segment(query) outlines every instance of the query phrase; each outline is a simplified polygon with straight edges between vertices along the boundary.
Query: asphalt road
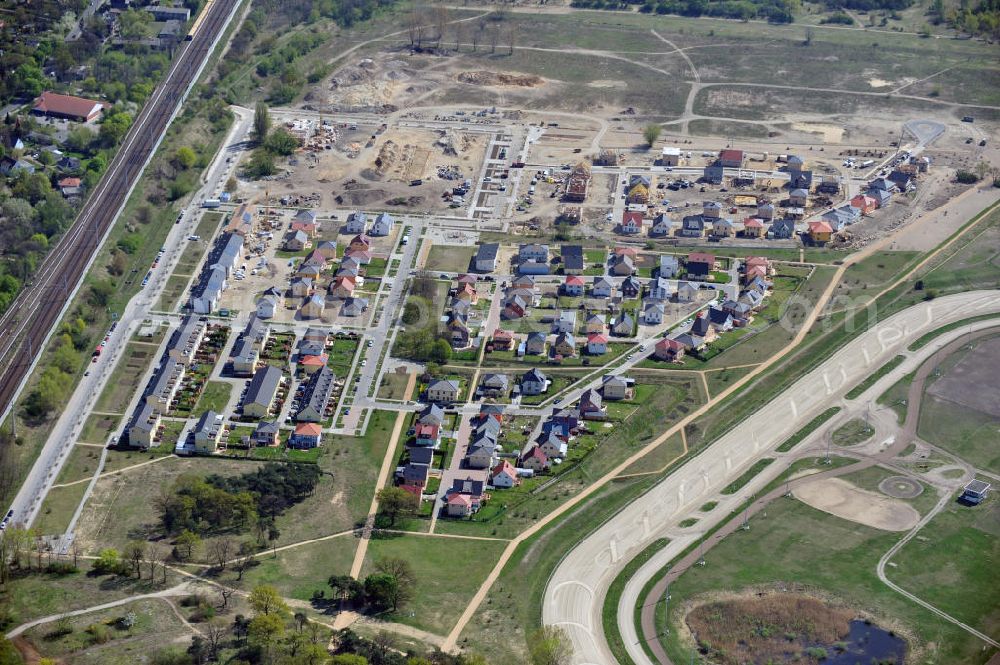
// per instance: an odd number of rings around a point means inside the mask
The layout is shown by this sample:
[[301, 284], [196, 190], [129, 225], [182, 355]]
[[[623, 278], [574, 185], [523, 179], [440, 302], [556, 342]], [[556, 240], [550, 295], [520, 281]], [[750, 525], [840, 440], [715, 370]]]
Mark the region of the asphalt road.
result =
[[[979, 314], [1000, 311], [1000, 300], [996, 291], [978, 291], [939, 298], [910, 308], [861, 334], [794, 385], [744, 421], [738, 429], [728, 433], [676, 470], [673, 474], [604, 523], [566, 555], [549, 580], [543, 603], [543, 623], [565, 627], [573, 647], [573, 663], [603, 665], [614, 662], [603, 635], [601, 617], [606, 589], [625, 563], [709, 499], [715, 499], [720, 489], [775, 448], [842, 395], [919, 336], [944, 324]], [[651, 662], [638, 644], [635, 626], [631, 620], [619, 626], [631, 656], [638, 664]], [[697, 539], [698, 533], [676, 537], [655, 558], [661, 567]], [[703, 516], [700, 524], [705, 530], [713, 525]], [[742, 503], [744, 497], [734, 495], [727, 500]], [[730, 512], [722, 507], [713, 512], [723, 516]], [[933, 344], [926, 347], [929, 353], [937, 346]], [[764, 483], [766, 473], [756, 477]]]
[[182, 44], [165, 79], [154, 91], [126, 136], [114, 160], [70, 228], [47, 256], [29, 284], [0, 319], [0, 402], [0, 411], [5, 416], [23, 387], [26, 378], [62, 314], [68, 306], [102, 243], [173, 118], [199, 74], [234, 12], [239, 0], [220, 0], [212, 5], [199, 33], [190, 41]]

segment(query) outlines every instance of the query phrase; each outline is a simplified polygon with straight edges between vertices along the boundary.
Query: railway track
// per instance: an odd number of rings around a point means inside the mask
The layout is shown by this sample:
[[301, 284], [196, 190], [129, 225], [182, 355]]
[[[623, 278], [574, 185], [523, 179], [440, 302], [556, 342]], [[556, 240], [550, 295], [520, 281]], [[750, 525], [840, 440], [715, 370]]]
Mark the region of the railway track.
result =
[[26, 287], [0, 320], [0, 414], [6, 414], [53, 328], [58, 322], [147, 162], [194, 79], [239, 0], [217, 0], [206, 7], [204, 18], [197, 23], [192, 40], [183, 42], [167, 76], [154, 92], [138, 116], [106, 173], [72, 225], [45, 259]]

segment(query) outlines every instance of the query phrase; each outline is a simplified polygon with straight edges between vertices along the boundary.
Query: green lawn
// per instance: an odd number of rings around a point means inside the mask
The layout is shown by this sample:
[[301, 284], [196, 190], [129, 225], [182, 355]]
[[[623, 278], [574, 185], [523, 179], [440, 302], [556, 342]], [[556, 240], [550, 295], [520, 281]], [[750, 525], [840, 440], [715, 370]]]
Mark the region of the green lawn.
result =
[[[933, 650], [935, 663], [983, 663], [991, 653], [981, 651], [981, 643], [880, 583], [875, 574], [876, 561], [900, 538], [898, 534], [884, 532], [836, 518], [791, 499], [779, 499], [768, 508], [767, 518], [757, 518], [749, 531], [739, 530], [706, 553], [707, 566], [693, 566], [671, 585], [671, 630], [664, 641], [670, 656], [676, 662], [687, 662], [690, 656], [687, 647], [677, 642], [677, 628], [685, 603], [708, 593], [742, 590], [760, 585], [769, 586], [791, 583], [813, 589], [881, 618], [900, 622], [914, 632], [922, 645]], [[938, 568], [920, 566], [929, 579], [958, 581], [955, 577], [937, 574]], [[986, 564], [996, 556], [980, 558], [978, 551], [971, 559]], [[937, 546], [940, 557], [950, 557], [952, 550]], [[954, 586], [957, 595], [968, 590], [967, 584]]]
[[441, 245], [434, 244], [430, 249], [425, 264], [425, 269], [429, 271], [455, 273], [465, 272], [469, 270], [471, 259], [478, 249], [474, 246], [463, 246]]
[[97, 468], [101, 453], [101, 447], [83, 445], [74, 445], [64, 463], [56, 480], [56, 484], [70, 483], [92, 477]]
[[169, 312], [174, 311], [178, 306], [186, 288], [189, 282], [189, 277], [178, 274], [172, 274], [168, 278], [156, 306], [157, 310]]
[[643, 564], [668, 545], [670, 541], [665, 538], [659, 538], [651, 543], [637, 555], [631, 559], [610, 584], [604, 599], [602, 617], [604, 633], [610, 648], [618, 663], [627, 663], [631, 662], [622, 639], [617, 623], [617, 611], [621, 596], [628, 581]]
[[88, 416], [80, 435], [79, 440], [83, 442], [100, 444], [104, 444], [108, 438], [115, 430], [121, 420], [121, 417], [96, 414], [92, 414]]
[[270, 552], [262, 552], [258, 558], [258, 564], [245, 573], [243, 583], [248, 588], [261, 584], [270, 584], [276, 587], [283, 596], [308, 601], [315, 590], [323, 590], [328, 594], [332, 592], [326, 582], [331, 575], [348, 574], [358, 543], [357, 538], [349, 534], [276, 552], [276, 556]]
[[115, 413], [123, 413], [127, 407], [132, 397], [139, 387], [140, 382], [146, 370], [155, 358], [156, 348], [148, 344], [128, 343], [119, 359], [98, 400], [95, 409], [101, 411]]
[[1000, 501], [994, 493], [984, 504], [970, 508], [951, 501], [921, 532], [920, 537], [912, 539], [894, 556], [886, 570], [891, 580], [943, 611], [989, 635], [997, 635], [1000, 630], [1000, 602], [996, 594], [985, 591], [996, 586], [996, 572], [1000, 563]]
[[339, 337], [334, 339], [327, 351], [328, 355], [328, 365], [338, 377], [344, 377], [348, 374], [351, 364], [361, 340], [344, 337]]
[[[370, 542], [362, 574], [371, 573], [380, 558], [399, 557], [408, 561], [412, 567], [416, 581], [413, 602], [388, 618], [441, 635], [447, 634], [469, 601], [498, 559], [506, 544], [502, 541], [484, 541], [404, 535], [388, 535]], [[456, 566], [460, 566], [461, 574], [456, 576]]]
[[208, 381], [192, 413], [200, 416], [204, 412], [211, 410], [219, 414], [225, 413], [227, 405], [231, 396], [232, 385], [228, 382], [216, 381]]
[[87, 483], [79, 483], [64, 487], [55, 487], [50, 489], [42, 505], [37, 518], [32, 526], [41, 533], [47, 535], [61, 535], [68, 528], [74, 512], [80, 503], [87, 488]]
[[378, 398], [392, 400], [403, 400], [406, 386], [409, 380], [409, 374], [402, 374], [395, 372], [386, 372], [383, 377], [383, 380], [378, 392]]
[[925, 391], [921, 406], [918, 430], [919, 436], [929, 442], [935, 444], [956, 455], [973, 466], [1000, 474], [1000, 428], [996, 419], [986, 413], [949, 401], [939, 399]]

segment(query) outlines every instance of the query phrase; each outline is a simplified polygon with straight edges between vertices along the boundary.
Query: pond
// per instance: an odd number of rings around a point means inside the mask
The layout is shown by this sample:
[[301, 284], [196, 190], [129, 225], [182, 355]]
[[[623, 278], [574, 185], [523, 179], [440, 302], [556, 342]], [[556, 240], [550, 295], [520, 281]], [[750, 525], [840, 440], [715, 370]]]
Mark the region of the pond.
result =
[[826, 665], [855, 665], [859, 663], [885, 665], [903, 665], [906, 652], [906, 641], [890, 632], [862, 620], [852, 620], [850, 624], [850, 631], [846, 639], [834, 645], [819, 645], [819, 648], [824, 648], [828, 655], [822, 662]]

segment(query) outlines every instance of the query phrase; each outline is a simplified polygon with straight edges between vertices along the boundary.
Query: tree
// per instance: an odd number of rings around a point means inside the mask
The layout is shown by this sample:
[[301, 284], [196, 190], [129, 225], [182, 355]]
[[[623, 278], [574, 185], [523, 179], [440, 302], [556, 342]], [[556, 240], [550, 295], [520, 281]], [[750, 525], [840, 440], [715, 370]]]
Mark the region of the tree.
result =
[[196, 165], [197, 159], [197, 155], [193, 149], [187, 146], [182, 146], [176, 151], [174, 160], [179, 167], [185, 169], [189, 169]]
[[101, 140], [105, 147], [112, 147], [118, 144], [128, 131], [132, 123], [132, 118], [129, 113], [122, 111], [118, 111], [105, 116], [100, 128], [99, 133]]
[[331, 660], [329, 661], [330, 665], [368, 665], [369, 663], [368, 659], [362, 656], [354, 654], [339, 654], [333, 656]]
[[264, 147], [271, 153], [285, 156], [293, 154], [300, 144], [299, 140], [282, 127], [278, 127], [269, 133], [264, 142]]
[[270, 585], [259, 585], [252, 590], [248, 597], [248, 602], [255, 612], [262, 615], [288, 613], [288, 606], [281, 597], [276, 588]]
[[201, 537], [197, 534], [185, 528], [175, 540], [175, 553], [182, 555], [176, 558], [184, 560], [189, 560], [193, 557], [196, 550], [201, 544]]
[[417, 507], [417, 498], [411, 493], [398, 487], [387, 487], [378, 491], [377, 495], [377, 499], [379, 503], [379, 512], [385, 515], [389, 520], [389, 525], [393, 527], [400, 516], [409, 516], [415, 514]]
[[29, 201], [21, 198], [11, 198], [4, 201], [0, 206], [0, 211], [12, 226], [25, 228], [29, 227], [35, 216], [35, 210]]
[[263, 144], [266, 139], [271, 126], [271, 120], [268, 108], [266, 104], [262, 102], [258, 102], [255, 108], [253, 127], [253, 132], [254, 140], [259, 144]]
[[227, 609], [229, 600], [235, 592], [235, 589], [225, 586], [219, 586], [218, 588], [221, 600], [222, 600], [222, 609]]
[[250, 621], [247, 634], [250, 644], [262, 650], [265, 655], [265, 662], [270, 661], [270, 654], [276, 644], [285, 634], [285, 623], [283, 618], [276, 614], [262, 614], [255, 617]]
[[553, 626], [545, 626], [531, 634], [528, 640], [529, 656], [532, 665], [567, 665], [570, 661], [572, 652], [570, 644], [565, 632], [562, 628]]
[[366, 577], [364, 581], [364, 586], [366, 598], [369, 604], [378, 610], [385, 610], [393, 608], [393, 604], [398, 595], [398, 584], [395, 578], [391, 575], [384, 573], [376, 573]]
[[99, 574], [116, 574], [120, 572], [122, 565], [121, 559], [118, 551], [112, 548], [105, 548], [99, 552], [98, 556], [93, 565], [93, 570]]
[[328, 580], [328, 584], [334, 592], [334, 596], [338, 601], [353, 600], [360, 598], [364, 591], [364, 585], [353, 577], [349, 575], [333, 575]]
[[145, 541], [137, 540], [133, 540], [128, 543], [125, 548], [125, 557], [130, 563], [133, 572], [137, 577], [141, 579], [141, 569], [140, 567], [146, 556], [146, 545]]
[[250, 542], [243, 542], [240, 548], [240, 554], [236, 561], [235, 568], [238, 574], [238, 580], [242, 580], [243, 575], [255, 562], [255, 545]]
[[644, 128], [643, 135], [648, 147], [652, 148], [660, 136], [662, 129], [659, 124], [651, 123]]
[[119, 23], [120, 33], [123, 38], [129, 40], [138, 40], [150, 37], [152, 33], [151, 23], [153, 18], [151, 14], [145, 11], [134, 9], [129, 9], [119, 14]]
[[210, 555], [212, 560], [220, 571], [224, 571], [231, 557], [234, 547], [234, 543], [232, 539], [228, 537], [222, 537], [210, 542]]
[[265, 150], [259, 149], [254, 151], [245, 166], [243, 172], [246, 177], [255, 179], [272, 175], [278, 172], [272, 154]]
[[814, 30], [811, 26], [807, 26], [805, 30], [805, 34], [804, 45], [806, 46], [810, 46], [813, 40], [814, 36]]
[[213, 618], [207, 623], [204, 633], [206, 642], [208, 646], [208, 656], [210, 661], [214, 661], [218, 659], [219, 650], [223, 640], [228, 631], [225, 622], [217, 618]]
[[399, 606], [403, 605], [412, 598], [412, 591], [416, 581], [412, 568], [407, 560], [397, 557], [387, 557], [377, 560], [375, 566], [377, 571], [391, 576], [395, 581], [394, 595], [390, 598], [393, 610], [397, 610]]

